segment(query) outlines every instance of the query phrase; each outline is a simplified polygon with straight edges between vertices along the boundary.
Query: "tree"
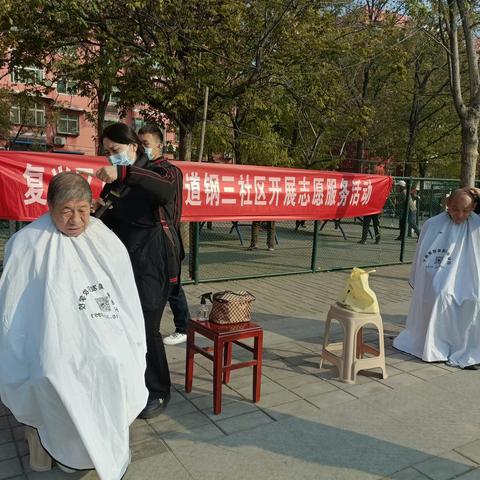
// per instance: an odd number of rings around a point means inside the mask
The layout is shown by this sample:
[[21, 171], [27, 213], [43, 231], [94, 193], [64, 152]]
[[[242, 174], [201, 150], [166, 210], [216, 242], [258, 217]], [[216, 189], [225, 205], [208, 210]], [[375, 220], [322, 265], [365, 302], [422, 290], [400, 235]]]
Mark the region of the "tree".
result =
[[[2, 59], [10, 72], [23, 67], [34, 66], [46, 69], [49, 74], [44, 81], [28, 87], [29, 91], [40, 94], [51, 88], [52, 82], [58, 80], [66, 80], [75, 83], [78, 93], [91, 99], [92, 112], [89, 117], [90, 121], [96, 125], [98, 139], [102, 131], [106, 110], [119, 73], [128, 61], [116, 44], [112, 43], [104, 33], [104, 26], [108, 21], [108, 14], [114, 0], [106, 0], [86, 2], [71, 0], [27, 0], [19, 3], [10, 3], [0, 19], [0, 43], [8, 46], [7, 55]], [[102, 153], [102, 145], [97, 145], [98, 154]]]
[[[439, 37], [445, 49], [449, 67], [450, 86], [454, 105], [460, 121], [462, 142], [460, 180], [461, 186], [473, 186], [475, 181], [476, 167], [478, 156], [478, 126], [480, 118], [480, 77], [477, 52], [478, 44], [476, 36], [478, 12], [474, 10], [475, 2], [467, 0], [438, 0]], [[466, 69], [462, 68], [462, 53], [466, 58]], [[467, 85], [463, 85], [464, 78]]]

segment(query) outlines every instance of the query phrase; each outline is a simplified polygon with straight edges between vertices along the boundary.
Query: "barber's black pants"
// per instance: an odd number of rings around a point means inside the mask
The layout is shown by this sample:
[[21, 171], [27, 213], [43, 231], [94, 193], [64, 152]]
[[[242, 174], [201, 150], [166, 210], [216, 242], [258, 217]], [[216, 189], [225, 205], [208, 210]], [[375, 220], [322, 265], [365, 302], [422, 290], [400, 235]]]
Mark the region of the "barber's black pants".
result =
[[147, 349], [145, 379], [147, 388], [149, 391], [149, 400], [163, 397], [170, 392], [171, 383], [169, 369], [162, 337], [159, 331], [161, 318], [163, 313], [166, 300], [162, 307], [154, 310], [143, 310], [145, 322]]

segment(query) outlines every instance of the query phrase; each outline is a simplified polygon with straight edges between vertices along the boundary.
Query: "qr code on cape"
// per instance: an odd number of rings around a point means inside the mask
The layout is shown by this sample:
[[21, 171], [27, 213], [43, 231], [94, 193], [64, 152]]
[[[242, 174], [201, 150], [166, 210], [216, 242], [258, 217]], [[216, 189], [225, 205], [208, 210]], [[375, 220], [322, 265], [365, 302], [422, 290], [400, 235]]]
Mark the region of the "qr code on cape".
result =
[[102, 312], [110, 312], [111, 310], [110, 302], [108, 297], [106, 296], [104, 297], [95, 298], [96, 301], [99, 307]]

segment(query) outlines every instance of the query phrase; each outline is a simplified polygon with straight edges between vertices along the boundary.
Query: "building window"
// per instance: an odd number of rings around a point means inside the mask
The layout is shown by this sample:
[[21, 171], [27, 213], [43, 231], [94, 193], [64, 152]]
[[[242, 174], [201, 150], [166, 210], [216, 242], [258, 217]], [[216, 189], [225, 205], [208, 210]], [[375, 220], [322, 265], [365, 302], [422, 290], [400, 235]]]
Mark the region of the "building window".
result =
[[62, 94], [75, 95], [77, 94], [78, 88], [77, 83], [73, 81], [65, 80], [58, 80], [57, 83], [57, 92]]
[[61, 113], [59, 117], [57, 124], [57, 133], [63, 134], [78, 135], [79, 131], [79, 119], [78, 115], [74, 114]]
[[109, 99], [109, 103], [114, 105], [118, 104], [119, 100], [120, 100], [118, 96], [115, 95], [119, 92], [119, 89], [117, 87], [113, 87]]
[[12, 71], [11, 76], [12, 83], [25, 83], [34, 84], [42, 82], [44, 79], [44, 70], [40, 68], [34, 67], [26, 67], [22, 68], [16, 68]]
[[13, 105], [10, 112], [11, 118], [12, 123], [30, 126], [45, 127], [45, 105], [34, 103], [32, 107], [26, 108], [22, 108], [18, 105]]
[[12, 123], [17, 124], [21, 124], [21, 113], [20, 106], [16, 105], [13, 105], [10, 110], [10, 119]]

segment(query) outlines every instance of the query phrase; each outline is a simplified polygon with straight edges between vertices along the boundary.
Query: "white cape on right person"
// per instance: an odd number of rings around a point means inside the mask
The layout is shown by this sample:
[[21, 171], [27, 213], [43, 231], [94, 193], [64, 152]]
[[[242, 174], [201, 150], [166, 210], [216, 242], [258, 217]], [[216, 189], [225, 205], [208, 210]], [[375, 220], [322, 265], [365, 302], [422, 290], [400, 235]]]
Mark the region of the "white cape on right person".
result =
[[119, 239], [99, 220], [92, 217], [86, 231], [77, 237], [69, 237], [58, 231], [48, 213], [13, 235], [7, 244], [3, 272], [0, 281], [0, 398], [20, 422], [37, 428], [42, 445], [55, 460], [74, 469], [96, 469], [101, 480], [120, 480], [129, 464], [129, 426], [146, 404], [148, 395], [144, 380], [146, 345], [143, 315], [128, 253]]
[[480, 289], [479, 280], [480, 258], [480, 217], [473, 212], [462, 224], [454, 224], [446, 211], [424, 222], [415, 257], [410, 274], [410, 283], [414, 290], [405, 330], [396, 337], [393, 343], [394, 347], [429, 362], [446, 361], [461, 368], [480, 363]]

